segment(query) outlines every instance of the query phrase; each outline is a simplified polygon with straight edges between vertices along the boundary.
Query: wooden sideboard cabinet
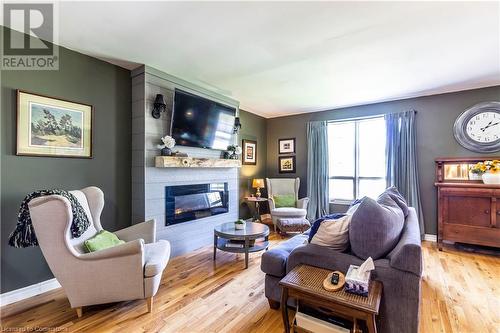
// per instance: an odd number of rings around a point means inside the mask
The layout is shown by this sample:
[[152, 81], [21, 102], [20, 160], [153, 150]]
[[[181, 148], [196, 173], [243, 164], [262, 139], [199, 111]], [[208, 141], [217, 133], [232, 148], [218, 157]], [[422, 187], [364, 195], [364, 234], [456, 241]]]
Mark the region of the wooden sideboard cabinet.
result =
[[483, 161], [487, 159], [500, 159], [500, 157], [489, 157], [485, 158], [436, 158], [436, 185], [438, 189], [438, 248], [442, 250], [442, 240], [495, 247], [500, 247], [500, 185], [483, 184], [482, 180], [469, 173], [469, 167], [479, 161]]

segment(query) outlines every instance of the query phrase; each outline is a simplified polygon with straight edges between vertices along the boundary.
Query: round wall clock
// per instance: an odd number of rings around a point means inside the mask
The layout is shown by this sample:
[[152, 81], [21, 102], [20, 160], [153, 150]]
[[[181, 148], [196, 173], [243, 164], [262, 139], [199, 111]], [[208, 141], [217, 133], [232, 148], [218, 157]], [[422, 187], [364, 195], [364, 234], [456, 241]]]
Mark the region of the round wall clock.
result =
[[486, 102], [477, 104], [466, 110], [456, 119], [454, 126], [454, 135], [459, 144], [465, 148], [472, 151], [482, 153], [490, 153], [500, 151], [500, 102]]

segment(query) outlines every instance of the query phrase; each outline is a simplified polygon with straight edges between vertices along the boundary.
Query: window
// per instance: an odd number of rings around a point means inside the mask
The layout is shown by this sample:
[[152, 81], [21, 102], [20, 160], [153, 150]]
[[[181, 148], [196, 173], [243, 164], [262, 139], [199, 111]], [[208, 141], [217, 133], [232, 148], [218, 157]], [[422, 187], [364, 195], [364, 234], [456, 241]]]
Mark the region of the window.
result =
[[329, 153], [329, 182], [330, 191], [329, 196], [331, 201], [349, 201], [366, 196], [375, 198], [386, 188], [385, 150], [386, 146], [385, 129], [385, 122], [383, 117], [337, 122], [331, 122], [328, 127]]

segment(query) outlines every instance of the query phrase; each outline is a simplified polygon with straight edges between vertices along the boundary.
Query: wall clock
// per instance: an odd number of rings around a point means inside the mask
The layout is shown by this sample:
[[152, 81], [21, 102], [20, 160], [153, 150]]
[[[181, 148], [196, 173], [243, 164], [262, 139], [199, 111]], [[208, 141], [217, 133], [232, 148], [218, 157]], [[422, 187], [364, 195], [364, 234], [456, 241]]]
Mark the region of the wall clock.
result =
[[454, 135], [459, 144], [465, 148], [472, 151], [482, 153], [490, 153], [500, 151], [500, 102], [486, 102], [477, 104], [466, 110], [456, 119], [454, 126]]

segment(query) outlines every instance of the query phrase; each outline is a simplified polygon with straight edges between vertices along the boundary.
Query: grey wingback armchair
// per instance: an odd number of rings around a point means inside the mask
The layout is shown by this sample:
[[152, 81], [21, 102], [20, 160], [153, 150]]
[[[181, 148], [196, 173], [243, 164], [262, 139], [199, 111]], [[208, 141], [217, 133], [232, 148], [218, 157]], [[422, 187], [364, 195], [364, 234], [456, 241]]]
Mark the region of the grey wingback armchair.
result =
[[170, 255], [170, 243], [164, 240], [155, 241], [155, 221], [151, 220], [115, 232], [116, 235], [127, 243], [88, 254], [84, 250], [84, 241], [103, 229], [99, 218], [104, 206], [104, 194], [98, 187], [88, 187], [81, 190], [71, 192], [79, 201], [86, 213], [91, 225], [79, 238], [72, 238], [70, 229], [72, 221], [71, 203], [65, 197], [57, 195], [44, 196], [31, 200], [29, 208], [32, 221], [38, 241], [44, 256], [52, 272], [64, 289], [72, 308], [76, 309], [78, 317], [82, 316], [82, 306], [147, 298], [148, 312], [152, 312], [153, 297], [159, 289], [162, 273], [168, 262]]
[[[291, 218], [305, 218], [307, 214], [307, 207], [309, 202], [309, 198], [298, 199], [300, 184], [300, 178], [266, 178], [269, 206], [272, 219], [275, 231], [276, 229], [278, 219]], [[273, 197], [276, 195], [289, 195], [294, 194], [296, 206], [292, 207], [282, 207], [276, 208]]]

